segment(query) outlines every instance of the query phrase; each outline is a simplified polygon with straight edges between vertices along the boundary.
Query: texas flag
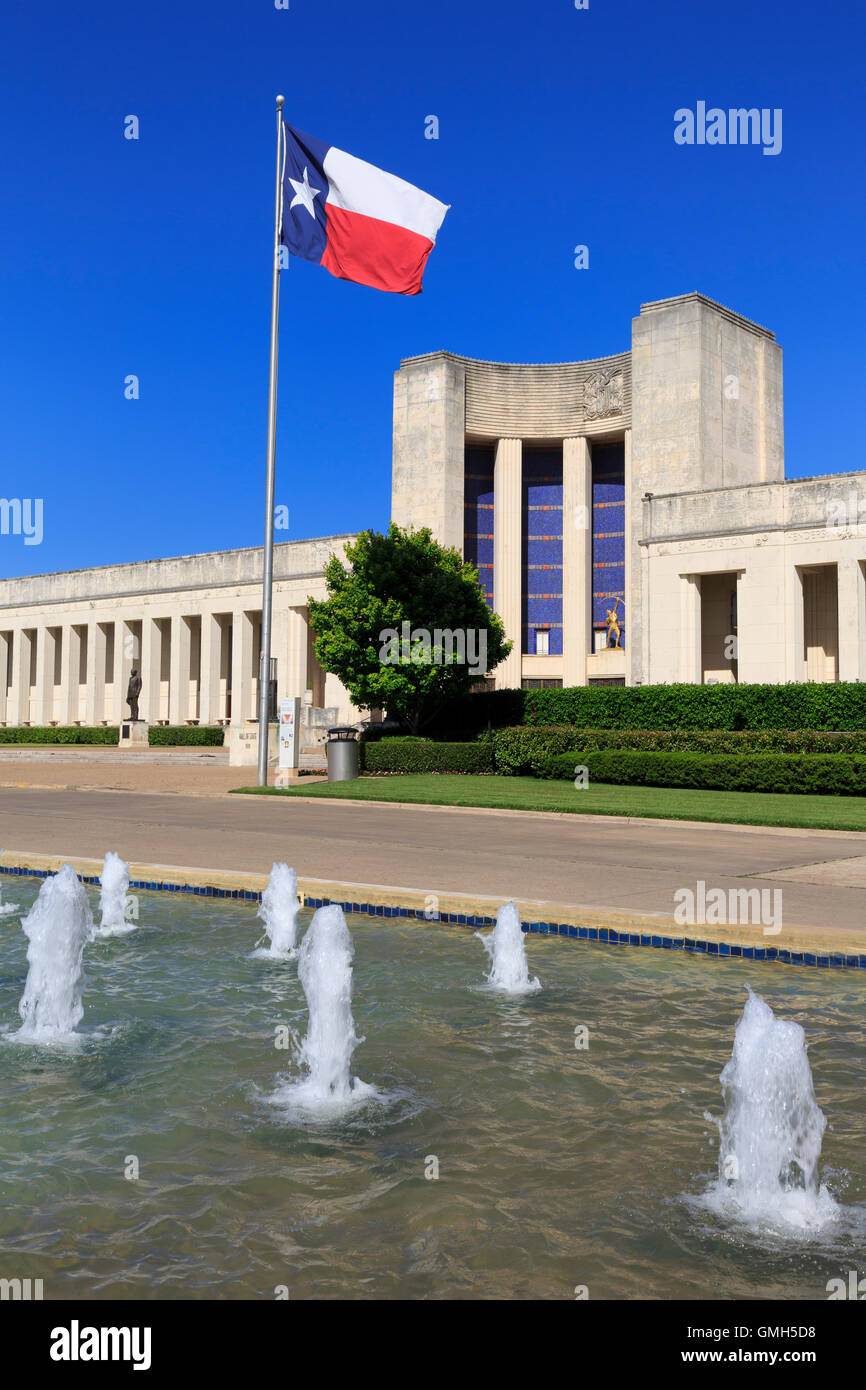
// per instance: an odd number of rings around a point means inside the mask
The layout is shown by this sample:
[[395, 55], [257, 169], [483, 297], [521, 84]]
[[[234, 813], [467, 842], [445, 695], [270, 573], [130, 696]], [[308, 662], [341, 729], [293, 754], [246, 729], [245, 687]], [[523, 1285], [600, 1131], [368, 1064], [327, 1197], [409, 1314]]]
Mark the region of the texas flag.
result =
[[335, 277], [391, 292], [413, 295], [421, 292], [423, 272], [448, 206], [403, 180], [285, 124], [286, 147], [281, 240], [292, 255], [324, 266]]

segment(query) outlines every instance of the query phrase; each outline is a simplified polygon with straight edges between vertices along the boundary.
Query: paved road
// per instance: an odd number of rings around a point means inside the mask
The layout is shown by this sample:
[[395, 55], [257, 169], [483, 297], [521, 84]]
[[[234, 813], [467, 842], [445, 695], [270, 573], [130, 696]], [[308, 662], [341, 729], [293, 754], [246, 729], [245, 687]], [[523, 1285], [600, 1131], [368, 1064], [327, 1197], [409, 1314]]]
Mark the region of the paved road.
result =
[[[457, 892], [529, 899], [627, 912], [673, 914], [675, 889], [705, 881], [708, 887], [784, 887], [784, 922], [850, 934], [851, 944], [866, 950], [866, 889], [862, 886], [866, 835], [792, 835], [770, 829], [746, 832], [719, 825], [627, 824], [622, 821], [387, 805], [361, 805], [298, 799], [170, 795], [132, 791], [5, 787], [0, 790], [0, 844], [9, 850], [99, 858], [110, 848], [137, 862], [266, 873], [276, 858], [292, 863], [301, 876], [416, 889], [433, 893]], [[792, 869], [797, 878], [779, 877]]]

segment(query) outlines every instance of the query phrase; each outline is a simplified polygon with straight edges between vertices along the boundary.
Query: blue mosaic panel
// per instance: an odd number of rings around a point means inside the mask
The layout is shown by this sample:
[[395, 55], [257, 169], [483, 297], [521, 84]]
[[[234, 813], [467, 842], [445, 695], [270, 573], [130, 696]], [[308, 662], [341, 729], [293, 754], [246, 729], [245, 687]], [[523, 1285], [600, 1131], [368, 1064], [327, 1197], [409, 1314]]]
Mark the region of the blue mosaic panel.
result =
[[625, 512], [624, 443], [592, 446], [592, 631], [607, 631], [606, 613], [609, 609], [616, 612], [621, 628], [620, 645], [624, 647], [626, 642], [625, 601]]
[[482, 589], [489, 605], [493, 606], [494, 465], [495, 451], [493, 447], [467, 446], [465, 454], [464, 509], [464, 558], [478, 569]]
[[563, 534], [562, 503], [562, 451], [559, 447], [543, 449], [524, 448], [522, 466], [523, 564], [522, 586], [523, 604], [522, 648], [524, 653], [535, 654], [537, 629], [548, 629], [549, 654], [561, 656], [563, 648], [562, 620]]

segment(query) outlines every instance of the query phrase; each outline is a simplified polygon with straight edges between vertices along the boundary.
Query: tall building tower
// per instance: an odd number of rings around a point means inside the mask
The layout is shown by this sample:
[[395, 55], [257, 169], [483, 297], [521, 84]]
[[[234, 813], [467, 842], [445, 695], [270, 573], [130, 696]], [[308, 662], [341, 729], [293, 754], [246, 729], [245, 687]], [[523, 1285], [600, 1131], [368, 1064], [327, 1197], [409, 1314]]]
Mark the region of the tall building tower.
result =
[[[477, 565], [483, 589], [515, 646], [494, 674], [497, 687], [639, 683], [651, 678], [648, 566], [652, 536], [651, 498], [775, 483], [783, 477], [781, 351], [770, 332], [695, 293], [642, 306], [632, 326], [631, 350], [607, 357], [559, 364], [498, 364], [439, 352], [405, 360], [395, 375], [392, 516], [399, 525], [424, 526]], [[736, 679], [736, 662], [715, 660], [736, 621], [737, 574], [708, 576], [703, 586], [708, 608], [697, 653], [689, 651], [684, 679], [702, 679], [704, 657], [721, 679]], [[682, 591], [694, 605], [698, 594], [693, 584]]]

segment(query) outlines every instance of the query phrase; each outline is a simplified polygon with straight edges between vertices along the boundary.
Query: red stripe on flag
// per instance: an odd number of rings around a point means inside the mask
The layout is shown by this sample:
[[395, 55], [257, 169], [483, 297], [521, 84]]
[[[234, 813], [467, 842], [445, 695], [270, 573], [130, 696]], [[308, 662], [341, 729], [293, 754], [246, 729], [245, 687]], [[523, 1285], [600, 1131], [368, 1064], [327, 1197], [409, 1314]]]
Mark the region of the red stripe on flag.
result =
[[429, 239], [411, 230], [374, 218], [327, 204], [327, 246], [320, 262], [333, 276], [382, 290], [408, 295], [421, 294], [423, 272], [433, 244]]

